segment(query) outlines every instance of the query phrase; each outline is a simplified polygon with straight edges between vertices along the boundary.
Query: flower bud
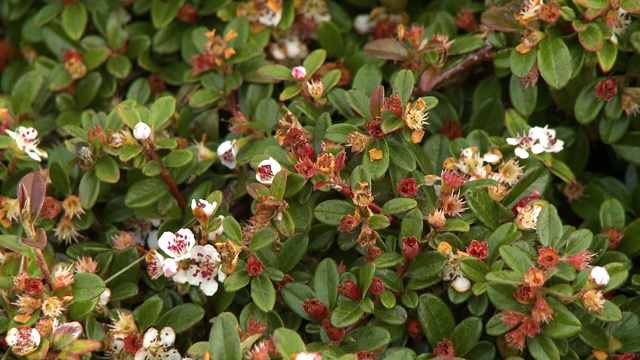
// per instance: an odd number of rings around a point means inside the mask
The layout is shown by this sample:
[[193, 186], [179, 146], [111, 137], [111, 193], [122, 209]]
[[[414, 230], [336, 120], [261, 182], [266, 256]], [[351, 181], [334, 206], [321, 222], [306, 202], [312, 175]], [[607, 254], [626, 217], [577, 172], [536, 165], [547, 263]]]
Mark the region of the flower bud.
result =
[[335, 341], [341, 340], [345, 333], [345, 329], [338, 328], [332, 325], [329, 316], [322, 321], [322, 323], [323, 327], [328, 336], [330, 340]]
[[138, 122], [136, 125], [133, 130], [133, 134], [136, 139], [141, 140], [141, 141], [146, 140], [150, 137], [151, 133], [151, 128], [146, 124], [142, 122]]
[[589, 276], [589, 280], [597, 285], [602, 286], [603, 286], [607, 285], [610, 279], [608, 272], [605, 268], [598, 266], [596, 266], [591, 269]]
[[370, 286], [368, 290], [367, 289], [367, 293], [374, 295], [378, 295], [384, 291], [384, 285], [382, 281], [378, 278], [373, 278]]
[[407, 328], [407, 332], [410, 337], [415, 340], [420, 340], [424, 335], [424, 333], [420, 323], [417, 318], [413, 318], [408, 321], [406, 326]]
[[451, 285], [454, 289], [455, 290], [460, 293], [464, 293], [470, 290], [471, 288], [471, 284], [470, 280], [463, 276], [457, 276], [451, 283]]
[[253, 255], [248, 258], [246, 266], [246, 270], [249, 275], [253, 277], [257, 277], [258, 276], [262, 273], [263, 269], [263, 265], [261, 261]]
[[419, 246], [416, 237], [403, 237], [402, 240], [402, 251], [403, 255], [406, 259], [411, 260], [413, 259], [418, 255], [419, 251]]
[[178, 262], [172, 258], [167, 258], [163, 260], [162, 265], [162, 270], [164, 274], [165, 277], [169, 277], [173, 276], [178, 273], [179, 266]]
[[405, 197], [411, 197], [416, 194], [418, 190], [415, 179], [413, 178], [407, 178], [400, 180], [397, 184], [397, 191], [400, 196]]
[[345, 281], [341, 283], [338, 287], [338, 293], [343, 296], [351, 300], [356, 301], [361, 300], [362, 296], [360, 291], [357, 285], [353, 281], [349, 280], [345, 280]]
[[293, 68], [291, 73], [294, 78], [295, 79], [300, 81], [305, 79], [307, 74], [306, 71], [306, 69], [302, 66], [298, 66]]
[[303, 305], [303, 309], [304, 309], [306, 313], [314, 319], [320, 321], [328, 317], [329, 314], [326, 305], [318, 299], [306, 299]]

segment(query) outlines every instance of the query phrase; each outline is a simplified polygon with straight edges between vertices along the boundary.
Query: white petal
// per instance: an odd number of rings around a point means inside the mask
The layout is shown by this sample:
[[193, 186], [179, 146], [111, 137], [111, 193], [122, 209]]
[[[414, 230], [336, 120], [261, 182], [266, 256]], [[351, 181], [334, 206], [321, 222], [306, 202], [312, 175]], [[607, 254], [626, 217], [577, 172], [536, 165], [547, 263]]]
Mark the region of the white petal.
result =
[[219, 285], [217, 281], [213, 278], [209, 278], [204, 280], [201, 282], [200, 287], [204, 294], [208, 296], [212, 296], [217, 292]]
[[187, 271], [183, 269], [179, 269], [177, 273], [173, 276], [173, 281], [179, 284], [183, 284], [187, 283], [188, 277]]
[[521, 148], [516, 148], [515, 151], [514, 150], [516, 156], [522, 159], [525, 159], [529, 157], [529, 153], [525, 150]]
[[158, 335], [158, 331], [154, 328], [153, 327], [148, 329], [144, 336], [143, 341], [143, 348], [148, 349], [157, 339]]
[[544, 146], [540, 144], [536, 144], [531, 147], [531, 149], [532, 153], [537, 154], [539, 154], [545, 152], [545, 146]]
[[160, 331], [160, 335], [161, 343], [166, 346], [170, 346], [174, 343], [176, 336], [175, 331], [170, 327], [165, 327]]
[[32, 151], [27, 151], [26, 154], [31, 158], [36, 161], [40, 162], [41, 160], [41, 159], [36, 152]]

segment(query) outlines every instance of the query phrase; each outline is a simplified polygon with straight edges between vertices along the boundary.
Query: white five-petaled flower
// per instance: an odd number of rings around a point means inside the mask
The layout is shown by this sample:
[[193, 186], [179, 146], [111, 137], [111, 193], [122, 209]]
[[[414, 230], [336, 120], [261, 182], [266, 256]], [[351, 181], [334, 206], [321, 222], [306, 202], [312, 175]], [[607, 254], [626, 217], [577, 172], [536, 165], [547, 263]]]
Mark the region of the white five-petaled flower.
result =
[[133, 130], [133, 134], [136, 139], [141, 140], [146, 140], [150, 137], [151, 133], [151, 128], [146, 124], [142, 122], [138, 122], [134, 128]]
[[527, 135], [521, 135], [516, 138], [507, 138], [506, 141], [509, 145], [516, 146], [515, 153], [519, 158], [525, 159], [529, 157], [529, 150], [534, 154], [539, 154], [544, 152], [555, 153], [562, 151], [565, 143], [560, 139], [556, 139], [556, 132], [552, 129], [548, 129], [546, 125], [544, 128], [538, 127], [531, 127]]
[[594, 283], [599, 286], [603, 286], [607, 285], [610, 279], [610, 276], [606, 268], [598, 266], [596, 266], [591, 269], [589, 276], [589, 279]]
[[236, 140], [229, 140], [220, 144], [217, 150], [217, 154], [220, 159], [221, 163], [230, 169], [235, 169], [236, 165], [236, 157], [239, 151], [238, 145], [236, 144]]
[[181, 229], [175, 233], [168, 232], [164, 232], [158, 240], [158, 246], [170, 257], [177, 261], [189, 258], [190, 256], [190, 251], [195, 244], [195, 237], [191, 230], [187, 229]]
[[199, 286], [203, 293], [208, 296], [214, 295], [217, 291], [219, 286], [218, 281], [225, 281], [226, 275], [221, 268], [221, 259], [217, 250], [212, 245], [208, 244], [204, 246], [198, 245], [193, 247], [191, 251], [191, 264], [186, 271], [181, 269], [174, 277], [174, 281], [179, 283], [183, 282], [187, 282], [191, 285], [195, 286]]
[[275, 159], [271, 158], [261, 161], [256, 169], [256, 179], [261, 183], [267, 185], [271, 185], [274, 177], [278, 173], [282, 170], [281, 166]]
[[34, 128], [31, 127], [27, 128], [21, 126], [16, 129], [16, 132], [9, 130], [5, 130], [5, 133], [15, 140], [17, 148], [21, 151], [25, 152], [28, 156], [37, 161], [41, 161], [41, 158], [47, 158], [48, 154], [37, 147], [40, 141], [37, 137], [39, 132]]
[[180, 360], [182, 358], [178, 351], [174, 349], [169, 349], [174, 343], [176, 335], [174, 330], [170, 327], [165, 327], [159, 331], [153, 327], [148, 329], [143, 338], [143, 346], [135, 353], [135, 360], [146, 360], [157, 359]]
[[196, 199], [192, 199], [191, 207], [193, 211], [197, 208], [201, 209], [202, 211], [207, 217], [212, 215], [217, 205], [217, 202], [210, 203], [203, 199], [199, 199], [196, 203]]
[[306, 69], [302, 66], [297, 66], [292, 69], [292, 75], [294, 78], [295, 79], [300, 81], [305, 79], [305, 78], [307, 74]]
[[21, 327], [11, 328], [7, 333], [5, 341], [6, 340], [7, 345], [11, 346], [14, 353], [19, 356], [25, 356], [35, 351], [38, 347], [40, 343], [41, 337], [37, 329], [26, 326], [19, 326]]

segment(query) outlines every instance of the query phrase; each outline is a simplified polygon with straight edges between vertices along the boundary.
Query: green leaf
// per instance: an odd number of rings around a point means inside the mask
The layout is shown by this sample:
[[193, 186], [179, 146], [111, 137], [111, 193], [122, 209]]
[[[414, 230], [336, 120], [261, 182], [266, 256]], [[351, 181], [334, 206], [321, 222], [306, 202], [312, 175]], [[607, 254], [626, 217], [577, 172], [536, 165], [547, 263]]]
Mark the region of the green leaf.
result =
[[450, 338], [455, 326], [455, 321], [452, 313], [448, 305], [437, 296], [430, 294], [425, 294], [420, 296], [418, 310], [418, 318], [429, 343], [434, 347], [445, 338]]
[[99, 276], [92, 273], [78, 273], [73, 276], [75, 280], [71, 287], [73, 296], [75, 302], [81, 302], [96, 299], [103, 293], [106, 288], [103, 280]]
[[574, 112], [576, 119], [580, 124], [584, 125], [588, 124], [597, 118], [605, 103], [604, 100], [596, 98], [595, 94], [596, 92], [596, 85], [599, 80], [599, 78], [586, 85], [579, 93], [574, 106]]
[[[177, 335], [190, 329], [204, 318], [205, 312], [203, 308], [199, 305], [194, 303], [184, 303], [173, 307], [163, 314], [157, 321], [157, 328], [162, 328], [166, 326], [171, 326], [175, 331]], [[229, 339], [225, 340], [229, 342]]]
[[194, 93], [189, 100], [189, 106], [198, 109], [212, 104], [218, 101], [220, 97], [220, 93], [209, 89], [205, 88], [204, 89], [200, 89]]
[[187, 149], [180, 149], [178, 150], [174, 150], [167, 155], [162, 159], [163, 163], [168, 167], [179, 167], [184, 166], [188, 164], [192, 161], [194, 157], [194, 153]]
[[94, 170], [88, 170], [82, 177], [79, 186], [79, 195], [82, 205], [83, 209], [91, 209], [97, 200], [100, 189], [100, 182]]
[[399, 214], [410, 210], [416, 208], [418, 204], [417, 204], [416, 200], [409, 198], [396, 198], [386, 202], [382, 207], [381, 214]]
[[101, 74], [97, 72], [91, 72], [82, 79], [78, 81], [75, 97], [77, 103], [80, 108], [85, 108], [94, 100], [98, 93], [103, 83]]
[[593, 348], [598, 349], [606, 350], [608, 347], [608, 337], [604, 329], [598, 325], [592, 324], [583, 324], [580, 334], [580, 339], [584, 341], [588, 345]]
[[137, 320], [137, 324], [139, 325], [140, 329], [146, 329], [153, 325], [153, 324], [158, 318], [162, 312], [163, 308], [163, 301], [157, 296], [153, 296], [148, 299], [143, 303], [135, 309], [134, 314]]
[[344, 351], [352, 353], [363, 351], [375, 351], [388, 345], [391, 339], [389, 331], [383, 327], [366, 325], [368, 326], [359, 327], [348, 333], [341, 346]]
[[537, 85], [529, 86], [522, 83], [519, 80], [515, 75], [512, 75], [510, 82], [509, 91], [511, 101], [515, 109], [520, 113], [526, 117], [528, 117], [534, 112], [537, 105], [538, 88]]
[[322, 22], [317, 28], [317, 37], [321, 47], [326, 50], [327, 56], [335, 58], [340, 56], [344, 50], [344, 42], [343, 37], [340, 32], [337, 26], [332, 22]]
[[124, 282], [112, 288], [111, 292], [112, 290], [110, 301], [116, 302], [124, 300], [129, 299], [135, 296], [139, 293], [139, 289], [137, 283], [131, 282]]
[[[369, 142], [365, 150], [362, 162], [362, 164], [370, 173], [373, 180], [380, 179], [386, 174], [389, 167], [390, 158], [390, 154], [389, 149], [387, 143], [384, 139], [376, 139]], [[378, 150], [382, 151], [382, 158], [377, 160], [372, 160], [369, 152]]]
[[565, 255], [567, 257], [575, 255], [587, 249], [591, 244], [593, 237], [593, 235], [590, 230], [584, 229], [580, 229], [570, 234], [567, 239]]
[[33, 104], [44, 83], [44, 77], [34, 70], [26, 73], [20, 77], [13, 87], [10, 102], [10, 108], [14, 116], [17, 116], [27, 112]]
[[236, 269], [232, 274], [225, 279], [224, 283], [224, 287], [225, 291], [230, 292], [234, 292], [239, 290], [243, 288], [248, 285], [252, 278], [245, 269]]
[[624, 235], [620, 242], [616, 248], [619, 251], [624, 253], [631, 258], [632, 258], [640, 254], [640, 219], [637, 219], [632, 222], [628, 224], [625, 230]]
[[605, 292], [616, 289], [623, 285], [626, 281], [628, 277], [629, 273], [624, 263], [618, 262], [612, 262], [603, 266], [608, 272], [610, 277], [609, 281], [603, 290]]
[[370, 42], [365, 45], [363, 49], [364, 52], [372, 56], [383, 59], [395, 61], [406, 61], [409, 57], [409, 53], [405, 47], [397, 40], [393, 38], [386, 38], [384, 39], [377, 39]]
[[282, 272], [286, 273], [293, 269], [307, 252], [309, 241], [309, 237], [303, 233], [297, 233], [285, 241], [278, 255], [279, 265]]
[[208, 351], [212, 359], [218, 359], [241, 360], [243, 356], [241, 344], [237, 328], [238, 328], [238, 322], [235, 316], [231, 313], [224, 312], [213, 319], [213, 323], [210, 334]]
[[596, 53], [597, 55], [598, 63], [602, 72], [606, 74], [612, 69], [616, 61], [618, 49], [617, 45], [614, 44], [610, 41], [605, 41], [601, 49]]
[[543, 207], [538, 216], [536, 234], [538, 235], [540, 243], [545, 247], [556, 247], [559, 243], [562, 236], [562, 224], [556, 208], [552, 204], [548, 204]]
[[361, 117], [368, 121], [372, 121], [372, 118], [369, 107], [370, 101], [369, 97], [361, 90], [351, 90], [347, 92], [346, 99], [351, 108]]
[[295, 80], [292, 75], [292, 70], [284, 65], [274, 64], [276, 65], [266, 65], [258, 69], [258, 74], [264, 77], [272, 79], [281, 80], [293, 81]]
[[62, 25], [68, 36], [74, 40], [79, 40], [83, 34], [88, 21], [87, 9], [83, 2], [75, 2], [69, 5], [66, 5], [62, 13]]
[[491, 302], [497, 309], [502, 310], [513, 310], [521, 312], [529, 311], [528, 307], [520, 303], [515, 299], [514, 294], [517, 288], [513, 285], [507, 284], [489, 283], [487, 287], [487, 294]]
[[260, 249], [268, 246], [279, 238], [278, 234], [273, 228], [269, 227], [264, 227], [257, 230], [254, 234], [252, 238], [251, 237], [250, 247], [252, 251], [256, 251]]
[[537, 360], [560, 360], [560, 356], [557, 348], [555, 344], [552, 339], [542, 333], [538, 333], [535, 337], [527, 337], [527, 345], [530, 353], [533, 358]]
[[280, 95], [279, 98], [280, 101], [285, 101], [290, 99], [298, 95], [301, 91], [299, 86], [297, 85], [290, 85], [285, 88]]
[[353, 324], [357, 321], [362, 317], [364, 313], [360, 306], [360, 302], [350, 301], [341, 301], [337, 306], [331, 313], [331, 322], [334, 326], [339, 327], [346, 327]]
[[115, 159], [108, 155], [105, 155], [96, 162], [95, 167], [95, 173], [98, 178], [99, 179], [104, 182], [114, 184], [112, 183], [117, 183], [120, 177], [120, 169]]
[[562, 39], [557, 37], [549, 37], [540, 42], [537, 57], [540, 74], [550, 87], [558, 89], [563, 88], [570, 80], [572, 72], [572, 59], [568, 48]]
[[163, 28], [169, 25], [176, 17], [180, 8], [184, 4], [185, 0], [176, 0], [168, 2], [161, 0], [153, 0], [151, 7], [151, 19], [153, 26], [157, 29]]
[[56, 190], [68, 195], [70, 192], [70, 183], [68, 175], [64, 167], [57, 161], [49, 162], [49, 175], [53, 186]]
[[283, 356], [285, 360], [291, 359], [292, 355], [300, 353], [306, 351], [304, 343], [302, 339], [298, 333], [292, 330], [285, 328], [279, 328], [274, 331], [273, 336], [273, 341], [281, 356]]
[[582, 325], [579, 319], [564, 305], [554, 298], [548, 297], [546, 299], [548, 303], [554, 311], [552, 320], [548, 323], [541, 326], [543, 333], [552, 338], [569, 338], [577, 334], [581, 331]]
[[[374, 314], [376, 318], [386, 323], [394, 325], [400, 325], [405, 324], [408, 318], [407, 313], [403, 306], [398, 305], [394, 305], [389, 308], [382, 306], [377, 305], [375, 309]], [[384, 305], [383, 294], [389, 294], [391, 299], [395, 302], [395, 297], [392, 292], [385, 290], [381, 295], [381, 299]]]
[[604, 37], [602, 31], [599, 26], [594, 23], [587, 23], [582, 31], [578, 32], [578, 38], [583, 48], [589, 51], [594, 52], [601, 50], [604, 44]]
[[303, 63], [303, 67], [306, 69], [308, 77], [311, 77], [316, 71], [325, 61], [327, 54], [326, 50], [321, 49], [317, 49], [310, 54], [306, 57]]
[[599, 213], [600, 223], [600, 228], [603, 229], [611, 229], [609, 228], [621, 229], [625, 226], [625, 211], [623, 206], [617, 199], [613, 198], [608, 198], [601, 204]]
[[418, 279], [427, 279], [432, 278], [442, 271], [446, 263], [446, 256], [439, 252], [430, 251], [419, 254], [411, 263], [408, 268], [406, 274], [407, 277]]
[[375, 274], [375, 265], [372, 263], [368, 263], [359, 269], [358, 280], [358, 285], [360, 290], [363, 297], [364, 298], [370, 286]]
[[460, 259], [460, 266], [462, 270], [466, 277], [475, 282], [482, 282], [486, 281], [485, 277], [489, 270], [486, 264], [482, 261], [475, 257], [470, 256], [468, 257], [464, 257]]
[[233, 241], [238, 244], [242, 244], [242, 231], [240, 226], [238, 222], [231, 216], [226, 216], [223, 220], [223, 234]]
[[511, 50], [510, 57], [510, 67], [513, 74], [519, 78], [522, 78], [528, 75], [531, 71], [536, 61], [537, 53], [537, 47], [535, 47], [525, 54], [519, 53], [515, 48]]
[[382, 82], [382, 73], [379, 67], [373, 64], [365, 64], [364, 66], [360, 67], [353, 78], [352, 89], [358, 91], [362, 91], [366, 96], [371, 95], [374, 91]]
[[129, 76], [132, 70], [132, 64], [129, 58], [124, 55], [117, 55], [119, 56], [110, 57], [107, 61], [107, 69], [109, 73], [118, 79], [124, 79]]
[[415, 79], [412, 72], [409, 70], [401, 70], [394, 79], [393, 86], [393, 91], [398, 94], [400, 98], [403, 105], [407, 104], [413, 92], [413, 89], [415, 85]]
[[355, 206], [345, 201], [341, 200], [328, 200], [321, 203], [315, 208], [314, 213], [315, 218], [319, 221], [323, 223], [336, 226], [340, 224], [340, 219], [347, 214], [354, 214], [355, 210]]
[[314, 276], [314, 288], [318, 299], [324, 303], [329, 309], [333, 309], [337, 299], [338, 293], [337, 289], [340, 282], [340, 276], [336, 262], [332, 259], [328, 258], [319, 263]]
[[470, 208], [476, 217], [491, 229], [495, 229], [498, 225], [499, 218], [497, 214], [497, 208], [495, 203], [489, 196], [485, 190], [474, 188], [475, 189], [470, 189], [465, 192], [465, 197], [467, 200]]
[[268, 312], [272, 310], [275, 304], [276, 296], [276, 292], [273, 284], [269, 278], [265, 274], [261, 274], [258, 276], [253, 278], [251, 282], [251, 297], [254, 304], [264, 312]]
[[282, 288], [281, 293], [283, 299], [287, 305], [294, 313], [303, 318], [307, 320], [311, 320], [311, 317], [304, 311], [303, 304], [306, 299], [311, 299], [316, 298], [315, 293], [306, 285], [299, 283], [288, 283]]
[[135, 107], [134, 103], [130, 101], [119, 103], [116, 109], [118, 115], [123, 122], [132, 129], [142, 120], [138, 111]]
[[532, 267], [533, 263], [529, 256], [526, 252], [515, 246], [511, 245], [503, 246], [499, 249], [500, 255], [507, 265], [513, 270], [521, 274], [525, 274]]
[[171, 119], [175, 111], [176, 105], [176, 101], [175, 97], [171, 96], [165, 96], [156, 100], [151, 107], [151, 115], [150, 124], [154, 125], [155, 129], [161, 129], [164, 125], [167, 122]]
[[127, 191], [125, 198], [125, 204], [129, 207], [142, 207], [154, 204], [168, 193], [168, 186], [163, 181], [156, 179], [144, 179], [133, 184]]
[[456, 355], [461, 357], [469, 353], [469, 352], [478, 342], [482, 333], [483, 327], [483, 323], [481, 319], [477, 317], [468, 317], [457, 324], [452, 333], [450, 339], [454, 346]]

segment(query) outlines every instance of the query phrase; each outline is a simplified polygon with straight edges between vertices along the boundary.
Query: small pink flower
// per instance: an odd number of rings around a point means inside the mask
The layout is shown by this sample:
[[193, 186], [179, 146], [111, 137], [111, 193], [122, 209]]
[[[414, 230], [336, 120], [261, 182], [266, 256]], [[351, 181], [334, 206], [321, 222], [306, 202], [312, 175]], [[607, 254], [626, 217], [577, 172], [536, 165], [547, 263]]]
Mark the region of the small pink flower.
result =
[[145, 140], [149, 139], [149, 138], [151, 134], [151, 128], [146, 124], [142, 122], [138, 122], [136, 125], [133, 130], [133, 134], [135, 138], [142, 141]]
[[305, 79], [307, 74], [306, 71], [306, 69], [302, 66], [297, 66], [292, 69], [292, 76], [297, 80], [301, 81]]

